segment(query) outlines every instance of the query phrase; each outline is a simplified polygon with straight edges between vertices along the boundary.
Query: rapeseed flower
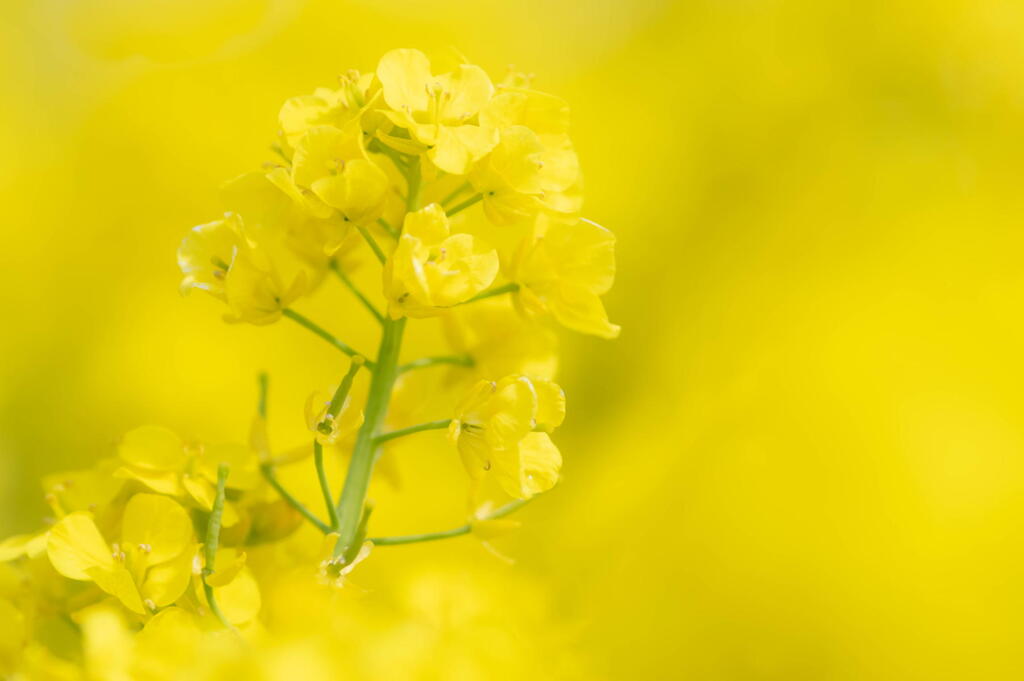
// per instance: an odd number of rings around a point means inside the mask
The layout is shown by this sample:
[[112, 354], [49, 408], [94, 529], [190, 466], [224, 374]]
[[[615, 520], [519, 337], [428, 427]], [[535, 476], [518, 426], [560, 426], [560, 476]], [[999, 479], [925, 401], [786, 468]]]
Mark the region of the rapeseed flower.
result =
[[[481, 67], [465, 63], [437, 76], [423, 53], [400, 48], [384, 54], [373, 73], [346, 72], [336, 86], [289, 99], [280, 110], [274, 159], [222, 186], [224, 214], [187, 232], [177, 252], [182, 292], [199, 289], [225, 304], [224, 320], [264, 326], [286, 316], [340, 353], [349, 371], [331, 392], [315, 392], [305, 405], [307, 434], [275, 456], [270, 443], [267, 378], [263, 376], [248, 445], [203, 443], [154, 424], [130, 430], [93, 469], [48, 475], [43, 488], [53, 516], [47, 527], [0, 542], [0, 675], [22, 678], [102, 679], [350, 678], [394, 676], [395, 655], [442, 654], [474, 679], [485, 675], [466, 655], [502, 658], [522, 679], [537, 674], [519, 663], [515, 640], [487, 635], [485, 645], [461, 633], [493, 611], [520, 612], [522, 598], [493, 599], [469, 580], [402, 578], [408, 588], [375, 587], [392, 603], [392, 619], [368, 612], [354, 572], [377, 569], [367, 558], [389, 547], [472, 534], [497, 556], [491, 541], [520, 527], [512, 513], [559, 482], [563, 456], [551, 437], [565, 418], [565, 394], [553, 380], [558, 366], [557, 335], [549, 322], [607, 338], [618, 335], [600, 300], [614, 280], [614, 238], [609, 231], [580, 217], [582, 183], [565, 101], [532, 88], [530, 78], [513, 73], [496, 87]], [[384, 447], [401, 437], [439, 437], [445, 430], [469, 477], [470, 516], [453, 529], [398, 536], [378, 535], [370, 484], [383, 478], [401, 495], [400, 464]], [[303, 297], [330, 293], [329, 284], [348, 290], [359, 306], [323, 327], [292, 308]], [[441, 353], [410, 357], [406, 328], [422, 318], [439, 318]], [[367, 325], [379, 339], [375, 353], [363, 354], [328, 330]], [[460, 645], [439, 650], [436, 632], [445, 630]], [[325, 363], [323, 384], [335, 380], [337, 365]], [[356, 277], [357, 267], [380, 267], [372, 276]], [[338, 466], [347, 467], [344, 483], [333, 479]], [[491, 495], [514, 500], [498, 507]], [[356, 281], [377, 282], [365, 292]]]

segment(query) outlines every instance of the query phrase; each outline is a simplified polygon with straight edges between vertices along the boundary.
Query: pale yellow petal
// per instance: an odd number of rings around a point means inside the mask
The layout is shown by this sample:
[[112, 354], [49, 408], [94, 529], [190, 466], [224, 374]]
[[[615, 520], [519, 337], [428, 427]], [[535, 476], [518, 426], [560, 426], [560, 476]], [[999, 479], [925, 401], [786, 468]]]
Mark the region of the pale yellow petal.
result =
[[89, 579], [105, 592], [114, 596], [127, 608], [137, 614], [145, 614], [147, 610], [139, 593], [138, 589], [129, 572], [124, 565], [117, 563], [110, 567], [93, 566], [86, 569], [86, 573]]
[[559, 385], [549, 380], [538, 378], [531, 378], [537, 398], [537, 406], [536, 423], [538, 427], [549, 431], [561, 425], [564, 420], [566, 412], [566, 402], [565, 393]]
[[146, 546], [149, 563], [154, 564], [166, 561], [179, 556], [193, 540], [192, 522], [187, 512], [175, 500], [159, 495], [144, 493], [133, 496], [124, 509], [122, 532], [122, 543], [133, 547]]
[[158, 607], [164, 607], [177, 601], [187, 589], [192, 578], [192, 570], [197, 548], [195, 545], [191, 545], [177, 557], [169, 561], [155, 565], [147, 570], [140, 588], [143, 598], [152, 602]]
[[376, 71], [383, 88], [384, 98], [389, 107], [398, 111], [416, 111], [425, 110], [428, 105], [427, 87], [431, 80], [430, 62], [422, 52], [412, 49], [396, 49], [384, 54], [380, 60]]
[[561, 454], [548, 435], [542, 432], [531, 432], [520, 441], [512, 456], [501, 456], [495, 460], [494, 469], [497, 480], [507, 494], [516, 498], [527, 499], [552, 487], [557, 483], [562, 463]]
[[177, 471], [183, 468], [188, 458], [183, 440], [171, 430], [158, 426], [142, 426], [126, 433], [122, 438], [118, 448], [118, 455], [126, 463], [142, 469], [156, 471]]
[[93, 568], [112, 569], [115, 563], [112, 553], [112, 548], [105, 540], [96, 525], [91, 515], [84, 512], [76, 512], [68, 515], [57, 522], [49, 531], [47, 541], [47, 551], [49, 559], [58, 573], [73, 580], [91, 581], [88, 570]]
[[443, 122], [452, 125], [461, 124], [476, 114], [487, 104], [494, 92], [494, 87], [485, 71], [478, 66], [467, 64], [463, 64], [450, 73], [439, 76], [436, 80], [442, 89]]

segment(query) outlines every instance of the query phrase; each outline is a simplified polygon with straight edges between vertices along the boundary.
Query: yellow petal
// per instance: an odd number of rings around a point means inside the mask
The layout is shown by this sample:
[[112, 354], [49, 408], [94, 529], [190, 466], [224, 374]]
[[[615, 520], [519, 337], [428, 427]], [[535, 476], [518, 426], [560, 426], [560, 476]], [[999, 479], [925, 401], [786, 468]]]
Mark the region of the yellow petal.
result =
[[176, 501], [164, 496], [144, 493], [134, 495], [124, 509], [122, 532], [122, 543], [131, 547], [147, 546], [149, 564], [161, 563], [179, 556], [193, 540], [193, 530], [191, 520], [187, 512]]
[[477, 66], [462, 63], [456, 70], [435, 79], [442, 89], [444, 123], [451, 125], [461, 124], [476, 114], [487, 104], [494, 92], [494, 87], [485, 71]]
[[142, 596], [153, 603], [158, 607], [164, 607], [172, 604], [179, 599], [189, 586], [192, 576], [193, 561], [196, 555], [197, 547], [193, 545], [175, 558], [169, 561], [151, 567], [146, 571], [145, 578], [141, 585]]
[[118, 447], [118, 455], [126, 463], [138, 468], [155, 471], [178, 471], [184, 467], [188, 458], [183, 440], [171, 430], [158, 426], [144, 426], [130, 431], [123, 436]]
[[47, 541], [47, 551], [49, 559], [58, 573], [71, 579], [85, 581], [92, 580], [87, 571], [92, 568], [113, 569], [115, 562], [112, 555], [112, 549], [103, 538], [91, 515], [84, 512], [76, 512], [68, 515], [57, 522], [49, 531]]
[[439, 204], [433, 203], [420, 210], [407, 214], [404, 221], [402, 233], [419, 240], [426, 244], [436, 244], [441, 242], [450, 235], [450, 227], [448, 217]]
[[0, 543], [0, 562], [7, 562], [25, 556], [32, 558], [46, 550], [48, 541], [46, 532], [34, 535], [26, 534], [13, 536]]
[[614, 248], [616, 240], [614, 234], [607, 229], [585, 219], [572, 223], [556, 223], [549, 227], [539, 245], [551, 261], [557, 263], [560, 280], [569, 282], [596, 294], [604, 294], [610, 289], [614, 281], [615, 269]]
[[582, 333], [591, 334], [602, 338], [611, 339], [617, 338], [622, 328], [609, 322], [607, 313], [599, 296], [580, 287], [561, 285], [559, 289], [559, 296], [547, 300], [548, 307], [557, 321], [568, 328]]
[[113, 472], [114, 477], [136, 480], [155, 492], [173, 496], [180, 496], [183, 492], [180, 473], [173, 471], [166, 472], [132, 468], [128, 466], [124, 466], [117, 469]]
[[180, 675], [184, 660], [189, 660], [201, 647], [203, 633], [194, 614], [180, 607], [168, 607], [155, 614], [135, 637], [137, 666], [135, 671], [139, 677], [157, 679], [173, 679]]
[[177, 252], [178, 265], [184, 276], [181, 286], [181, 292], [186, 293], [192, 288], [199, 288], [219, 297], [223, 296], [223, 280], [241, 242], [240, 224], [238, 218], [233, 215], [225, 219], [203, 224], [192, 228], [182, 241]]
[[110, 567], [103, 567], [95, 566], [85, 569], [89, 579], [105, 592], [114, 596], [128, 609], [138, 614], [146, 614], [147, 610], [129, 571], [122, 564], [118, 563]]
[[362, 158], [346, 162], [343, 170], [337, 174], [319, 178], [310, 185], [315, 194], [327, 204], [341, 211], [349, 220], [358, 224], [365, 224], [378, 218], [389, 189], [387, 175], [371, 161]]
[[221, 190], [222, 200], [227, 210], [240, 215], [242, 222], [242, 230], [246, 238], [257, 243], [275, 243], [282, 239], [290, 227], [305, 219], [303, 207], [297, 204], [295, 200], [277, 186], [262, 172], [250, 172], [226, 183]]
[[311, 187], [316, 180], [339, 171], [347, 160], [363, 156], [359, 142], [361, 131], [349, 130], [348, 132], [332, 126], [317, 126], [310, 129], [302, 138], [296, 146], [293, 162], [292, 176], [296, 184], [305, 187]]
[[258, 261], [257, 254], [247, 250], [239, 253], [225, 283], [225, 292], [230, 311], [226, 317], [227, 321], [235, 322], [242, 321], [258, 325], [270, 324], [278, 320], [283, 310], [301, 289], [301, 282], [305, 281], [303, 271], [295, 280], [291, 290], [286, 290], [277, 273], [264, 263]]
[[431, 80], [430, 63], [426, 56], [420, 51], [411, 49], [397, 49], [386, 53], [379, 61], [376, 73], [382, 85], [385, 102], [395, 111], [419, 111], [427, 109], [429, 100], [427, 92], [427, 87]]
[[129, 670], [132, 660], [133, 642], [131, 633], [122, 614], [108, 604], [102, 603], [88, 608], [81, 614], [82, 646], [86, 673], [72, 678], [85, 678], [100, 681], [123, 681], [130, 678]]
[[198, 459], [199, 470], [204, 477], [212, 483], [216, 483], [218, 466], [222, 463], [226, 463], [229, 467], [229, 473], [226, 486], [231, 489], [250, 490], [258, 486], [261, 480], [256, 453], [247, 446], [235, 444], [205, 445]]
[[242, 624], [255, 618], [259, 613], [261, 606], [261, 599], [258, 585], [249, 568], [243, 568], [234, 579], [227, 585], [215, 588], [214, 592], [218, 605], [226, 618], [234, 624]]
[[495, 392], [482, 411], [486, 419], [484, 427], [488, 443], [495, 449], [504, 449], [513, 447], [532, 429], [537, 407], [537, 399], [531, 383], [524, 376], [507, 377], [499, 382]]
[[548, 435], [542, 432], [530, 432], [522, 439], [514, 451], [495, 459], [494, 470], [497, 480], [506, 493], [516, 498], [527, 499], [534, 495], [548, 490], [557, 483], [562, 463], [561, 454]]
[[[449, 126], [439, 126], [427, 125], [418, 127], [436, 131], [436, 140], [427, 155], [438, 169], [452, 174], [463, 175], [468, 173], [472, 164], [481, 158], [494, 148], [498, 140], [497, 131], [473, 125]], [[416, 137], [424, 141], [424, 136], [417, 128]]]
[[217, 550], [215, 566], [213, 572], [206, 577], [206, 583], [213, 587], [222, 587], [232, 582], [245, 566], [247, 561], [247, 553], [233, 548], [221, 548]]
[[566, 101], [558, 97], [534, 90], [520, 89], [505, 89], [494, 97], [480, 113], [481, 124], [502, 128], [518, 125], [528, 127], [540, 136], [560, 136], [568, 133], [570, 122], [570, 110]]
[[537, 406], [536, 421], [537, 427], [550, 431], [561, 425], [564, 420], [566, 411], [565, 398], [565, 393], [559, 385], [550, 380], [538, 378], [531, 378], [537, 398]]

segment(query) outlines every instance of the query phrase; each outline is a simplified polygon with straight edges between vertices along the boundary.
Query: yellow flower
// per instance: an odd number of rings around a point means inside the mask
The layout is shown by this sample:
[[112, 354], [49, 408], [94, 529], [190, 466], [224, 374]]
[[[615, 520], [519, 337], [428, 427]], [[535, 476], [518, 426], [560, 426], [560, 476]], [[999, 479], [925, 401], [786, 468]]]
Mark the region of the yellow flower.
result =
[[340, 211], [345, 221], [366, 225], [380, 216], [390, 186], [387, 174], [370, 159], [363, 147], [363, 136], [357, 120], [343, 128], [323, 125], [312, 127], [296, 142], [291, 178], [298, 187], [312, 191], [323, 204]]
[[48, 556], [57, 572], [71, 579], [94, 582], [100, 589], [114, 596], [131, 611], [142, 614], [174, 603], [188, 588], [196, 551], [191, 519], [185, 510], [169, 497], [141, 492], [130, 499], [124, 509], [120, 543], [108, 544], [89, 513], [74, 512], [59, 520], [49, 532], [47, 543]]
[[615, 237], [610, 231], [588, 220], [582, 219], [574, 223], [555, 222], [539, 237], [526, 239], [510, 265], [510, 278], [521, 286], [515, 297], [519, 309], [526, 315], [550, 313], [557, 321], [570, 329], [607, 338], [617, 338], [621, 327], [610, 323], [600, 297], [611, 288], [615, 272], [614, 251]]
[[355, 555], [350, 562], [346, 562], [343, 557], [334, 555], [334, 549], [339, 537], [338, 533], [331, 533], [326, 535], [321, 546], [320, 554], [321, 558], [317, 573], [317, 582], [322, 585], [339, 589], [343, 588], [350, 584], [349, 576], [357, 566], [368, 558], [373, 548], [373, 543], [369, 541], [363, 541]]
[[449, 428], [449, 437], [456, 445], [471, 479], [478, 480], [488, 473], [493, 475], [504, 491], [511, 496], [524, 499], [549, 489], [557, 482], [562, 460], [560, 453], [546, 432], [555, 428], [563, 422], [565, 411], [565, 396], [558, 384], [542, 379], [531, 379], [518, 374], [496, 381], [481, 381], [474, 386], [459, 406]]
[[229, 214], [223, 219], [200, 225], [193, 228], [183, 240], [177, 253], [179, 267], [184, 275], [181, 285], [181, 293], [186, 293], [193, 288], [204, 290], [218, 298], [224, 299], [224, 282], [237, 253], [244, 243], [240, 229], [240, 221], [237, 215]]
[[316, 391], [307, 398], [305, 413], [307, 426], [315, 435], [317, 440], [321, 445], [330, 446], [348, 443], [356, 434], [363, 422], [364, 416], [352, 394], [347, 395], [337, 416], [333, 418], [329, 418], [328, 411], [334, 391]]
[[[123, 465], [115, 472], [116, 476], [137, 480], [155, 492], [188, 499], [204, 510], [209, 511], [213, 506], [218, 464], [229, 463], [230, 472], [227, 484], [228, 489], [251, 490], [261, 483], [256, 452], [240, 445], [208, 445], [187, 443], [171, 430], [158, 426], [144, 426], [125, 433], [118, 447], [118, 456]], [[233, 503], [226, 502], [223, 520], [225, 526], [231, 526], [239, 519]]]
[[[230, 623], [237, 625], [247, 623], [256, 618], [262, 606], [262, 600], [258, 583], [252, 572], [247, 566], [247, 554], [236, 549], [222, 547], [217, 550], [213, 572], [205, 579], [213, 589], [214, 597], [221, 612]], [[205, 594], [197, 560], [194, 572], [192, 595], [194, 602], [199, 605], [196, 613], [208, 620], [210, 626], [216, 628], [220, 626], [210, 608]]]
[[516, 313], [507, 295], [483, 300], [455, 308], [442, 319], [445, 335], [454, 352], [469, 355], [473, 362], [472, 371], [474, 378], [495, 379], [511, 374], [522, 374], [547, 378], [553, 377], [557, 368], [557, 337], [548, 327], [522, 320]]
[[441, 170], [455, 174], [465, 174], [473, 163], [488, 153], [498, 141], [497, 131], [475, 123], [478, 114], [491, 98], [494, 88], [487, 74], [478, 66], [462, 64], [454, 72], [433, 76], [427, 56], [416, 50], [398, 49], [385, 54], [378, 63], [377, 74], [382, 86], [384, 100], [392, 110], [388, 116], [396, 126], [407, 129], [412, 138], [426, 146], [426, 156]]
[[469, 175], [474, 188], [483, 195], [484, 209], [489, 219], [497, 224], [509, 224], [528, 219], [544, 208], [558, 212], [579, 211], [580, 203], [570, 192], [580, 181], [579, 163], [569, 136], [569, 109], [564, 100], [541, 92], [518, 88], [504, 88], [480, 112], [480, 124], [500, 130], [500, 143]]
[[360, 74], [355, 71], [350, 71], [341, 77], [341, 86], [335, 90], [327, 88], [317, 88], [312, 95], [295, 97], [286, 101], [279, 113], [279, 121], [282, 133], [290, 146], [294, 147], [301, 137], [312, 127], [322, 125], [342, 126], [357, 116], [362, 108], [366, 104], [368, 91], [373, 80], [373, 74]]
[[389, 315], [395, 319], [405, 316], [421, 317], [437, 314], [444, 308], [463, 302], [486, 289], [493, 281], [498, 272], [499, 264], [497, 253], [468, 234], [451, 234], [449, 221], [443, 209], [437, 204], [432, 204], [421, 210], [407, 215], [398, 245], [386, 264], [384, 271], [384, 290], [389, 302]]
[[259, 325], [272, 323], [280, 318], [282, 311], [305, 291], [307, 278], [304, 270], [299, 270], [287, 287], [265, 248], [251, 244], [244, 234], [241, 216], [231, 214], [224, 219], [193, 228], [183, 241], [178, 250], [178, 263], [184, 275], [181, 285], [182, 292], [186, 293], [193, 288], [204, 290], [227, 303], [229, 310], [225, 317], [228, 322], [244, 321]]
[[305, 272], [300, 272], [290, 284], [286, 284], [266, 254], [253, 249], [244, 249], [238, 253], [225, 280], [225, 296], [229, 309], [223, 318], [229, 322], [246, 322], [256, 325], [270, 324], [280, 319], [284, 310], [302, 295], [306, 288]]

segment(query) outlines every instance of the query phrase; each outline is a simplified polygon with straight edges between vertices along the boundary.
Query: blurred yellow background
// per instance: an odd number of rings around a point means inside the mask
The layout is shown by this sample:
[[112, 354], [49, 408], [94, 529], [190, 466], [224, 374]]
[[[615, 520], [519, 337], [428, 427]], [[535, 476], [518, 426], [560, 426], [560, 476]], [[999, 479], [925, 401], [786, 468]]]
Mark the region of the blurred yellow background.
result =
[[[500, 77], [508, 62], [537, 75], [536, 86], [568, 98], [588, 188], [586, 214], [618, 234], [619, 277], [606, 305], [625, 331], [615, 343], [563, 333], [561, 382], [569, 396], [569, 419], [557, 438], [566, 460], [563, 483], [524, 512], [525, 528], [501, 547], [518, 561], [509, 568], [470, 540], [379, 551], [357, 580], [379, 593], [416, 574], [419, 600], [440, 601], [451, 637], [423, 653], [437, 658], [436, 679], [555, 677], [670, 679], [1007, 679], [1023, 674], [1024, 548], [1022, 249], [1024, 118], [1024, 5], [994, 0], [863, 2], [758, 0], [443, 2], [420, 0], [6, 0], [0, 4], [0, 199], [3, 209], [0, 263], [0, 535], [34, 529], [46, 513], [37, 478], [46, 473], [92, 464], [124, 430], [153, 421], [213, 440], [244, 439], [253, 408], [256, 370], [270, 370], [272, 434], [278, 442], [302, 441], [305, 394], [336, 379], [335, 355], [293, 326], [226, 326], [214, 300], [179, 297], [174, 252], [186, 228], [219, 215], [217, 186], [267, 159], [281, 101], [332, 82], [346, 68], [372, 69], [382, 52], [401, 45], [435, 51], [453, 46]], [[409, 532], [457, 525], [465, 486], [453, 453], [428, 437], [399, 451], [404, 487], [378, 499], [381, 528]], [[311, 314], [359, 348], [372, 347], [372, 330], [350, 300], [324, 295]], [[521, 670], [444, 666], [448, 649], [492, 651], [498, 644], [519, 651]]]

